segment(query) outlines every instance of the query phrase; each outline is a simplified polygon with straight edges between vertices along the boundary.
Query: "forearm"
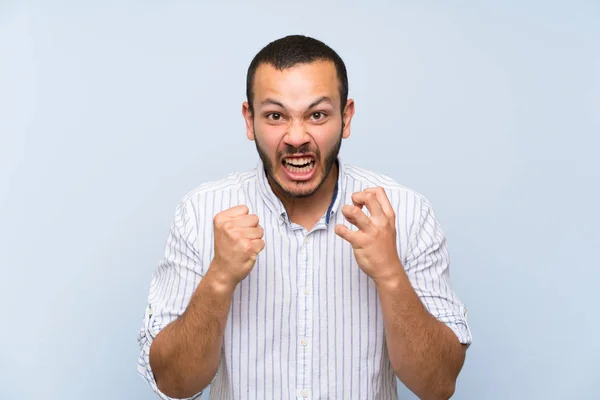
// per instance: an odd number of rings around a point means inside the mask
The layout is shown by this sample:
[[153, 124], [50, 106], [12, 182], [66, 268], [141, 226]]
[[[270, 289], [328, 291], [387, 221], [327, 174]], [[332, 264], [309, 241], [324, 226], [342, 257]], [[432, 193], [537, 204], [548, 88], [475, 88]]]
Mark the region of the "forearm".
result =
[[200, 282], [193, 295], [186, 310], [181, 317], [165, 327], [155, 338], [150, 349], [150, 363], [159, 389], [168, 396], [178, 398], [189, 397], [206, 388], [216, 374], [219, 363], [223, 336], [235, 286], [225, 282], [210, 269]]
[[389, 355], [394, 370], [399, 379], [410, 389], [422, 399], [447, 399], [453, 394], [457, 377], [464, 363], [465, 351], [454, 333], [444, 324], [431, 315], [424, 306], [414, 291], [402, 268], [402, 275], [380, 282], [376, 282], [383, 313]]

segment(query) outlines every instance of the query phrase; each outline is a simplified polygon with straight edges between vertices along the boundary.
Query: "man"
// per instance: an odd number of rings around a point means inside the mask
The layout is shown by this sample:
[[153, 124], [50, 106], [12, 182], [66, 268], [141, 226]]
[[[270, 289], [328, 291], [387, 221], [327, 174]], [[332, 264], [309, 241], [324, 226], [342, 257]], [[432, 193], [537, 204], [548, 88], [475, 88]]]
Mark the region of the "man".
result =
[[260, 158], [257, 168], [202, 185], [186, 195], [178, 206], [169, 234], [164, 258], [153, 275], [147, 311], [139, 336], [141, 352], [137, 369], [162, 399], [197, 398], [208, 386], [213, 399], [396, 399], [396, 376], [421, 399], [446, 399], [451, 397], [471, 339], [465, 309], [452, 291], [449, 280], [449, 261], [445, 239], [427, 199], [389, 178], [342, 162], [338, 154], [342, 140], [349, 137], [355, 102], [349, 98], [345, 64], [333, 50], [318, 40], [302, 36], [289, 36], [270, 43], [256, 55], [249, 68], [247, 78], [247, 101], [242, 105], [247, 137], [255, 142]]

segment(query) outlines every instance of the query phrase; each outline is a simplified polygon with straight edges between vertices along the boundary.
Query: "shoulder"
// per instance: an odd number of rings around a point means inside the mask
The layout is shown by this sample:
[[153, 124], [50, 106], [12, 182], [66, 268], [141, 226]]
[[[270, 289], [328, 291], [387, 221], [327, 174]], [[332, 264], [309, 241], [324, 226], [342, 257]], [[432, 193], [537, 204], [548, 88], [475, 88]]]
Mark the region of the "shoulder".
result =
[[[417, 234], [424, 229], [434, 229], [437, 234], [441, 234], [442, 231], [436, 218], [436, 214], [432, 205], [428, 198], [423, 194], [398, 182], [389, 176], [363, 168], [352, 165], [345, 165], [344, 167], [347, 180], [346, 184], [349, 185], [349, 189], [357, 191], [370, 187], [382, 187], [385, 191], [388, 198], [395, 212], [397, 225], [407, 241], [405, 245], [408, 245], [410, 238], [415, 239]], [[356, 182], [360, 182], [357, 186]]]
[[231, 173], [222, 178], [204, 182], [200, 184], [185, 194], [182, 200], [185, 201], [203, 196], [207, 194], [214, 194], [222, 192], [229, 192], [240, 188], [249, 183], [253, 183], [256, 179], [256, 170], [254, 169], [244, 171]]
[[245, 171], [233, 172], [221, 178], [203, 182], [198, 185], [183, 195], [179, 203], [178, 208], [183, 212], [193, 212], [198, 218], [202, 210], [207, 210], [206, 203], [210, 203], [211, 208], [214, 212], [218, 206], [217, 202], [222, 203], [225, 207], [232, 201], [231, 197], [248, 185], [252, 185], [256, 183], [256, 169], [249, 169]]
[[344, 164], [344, 173], [346, 177], [346, 182], [349, 186], [350, 190], [354, 187], [360, 190], [360, 188], [378, 187], [382, 187], [385, 191], [392, 204], [398, 207], [407, 207], [414, 206], [415, 210], [425, 207], [431, 207], [428, 199], [421, 193], [401, 183], [389, 176], [378, 172], [351, 164]]

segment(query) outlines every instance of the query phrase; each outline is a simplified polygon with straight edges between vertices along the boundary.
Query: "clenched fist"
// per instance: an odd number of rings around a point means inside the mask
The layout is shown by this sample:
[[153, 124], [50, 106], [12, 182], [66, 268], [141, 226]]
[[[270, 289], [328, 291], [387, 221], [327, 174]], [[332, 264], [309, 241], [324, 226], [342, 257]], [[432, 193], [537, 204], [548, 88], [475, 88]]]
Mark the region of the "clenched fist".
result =
[[250, 214], [247, 206], [241, 205], [224, 210], [214, 217], [214, 256], [210, 268], [220, 276], [228, 285], [235, 286], [247, 276], [254, 266], [258, 255], [265, 245], [263, 238], [264, 230], [259, 224], [258, 216]]

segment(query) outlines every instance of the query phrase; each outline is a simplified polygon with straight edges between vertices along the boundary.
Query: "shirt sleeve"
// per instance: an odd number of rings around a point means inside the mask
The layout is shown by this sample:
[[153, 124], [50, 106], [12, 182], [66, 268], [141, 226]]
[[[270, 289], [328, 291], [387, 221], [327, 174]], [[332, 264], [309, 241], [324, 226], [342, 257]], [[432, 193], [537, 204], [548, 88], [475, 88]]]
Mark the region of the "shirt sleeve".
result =
[[[138, 373], [150, 386], [153, 391], [163, 400], [177, 400], [164, 394], [158, 389], [149, 360], [149, 353], [152, 342], [160, 330], [179, 317], [184, 312], [199, 281], [203, 275], [201, 259], [197, 244], [197, 212], [191, 204], [182, 202], [177, 208], [167, 236], [164, 254], [152, 276], [148, 297], [148, 301], [142, 324], [137, 339], [140, 350], [137, 369]], [[200, 392], [186, 399], [199, 399], [203, 392]]]
[[436, 318], [447, 325], [456, 335], [461, 344], [470, 345], [472, 341], [471, 332], [467, 320], [466, 308], [451, 287], [449, 270], [450, 262], [445, 235], [436, 219], [434, 211], [427, 199], [421, 197], [417, 207], [418, 213], [415, 217], [415, 223], [412, 230], [408, 251], [405, 260], [405, 268], [412, 285], [421, 300], [429, 312]]

